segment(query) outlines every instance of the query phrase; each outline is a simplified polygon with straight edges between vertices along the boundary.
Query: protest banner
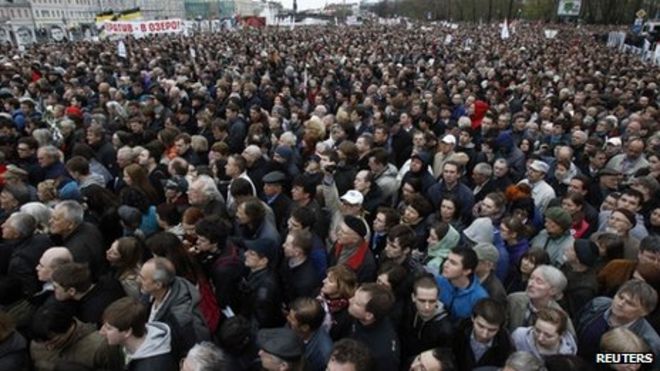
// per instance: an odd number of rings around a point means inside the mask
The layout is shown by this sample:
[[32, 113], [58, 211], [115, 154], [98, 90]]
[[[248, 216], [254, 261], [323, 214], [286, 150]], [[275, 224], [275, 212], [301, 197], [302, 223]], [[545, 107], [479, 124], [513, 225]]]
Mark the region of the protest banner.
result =
[[142, 21], [128, 21], [106, 22], [104, 24], [105, 33], [107, 36], [120, 35], [118, 36], [125, 35], [141, 36], [158, 34], [181, 33], [185, 30], [184, 22], [180, 19], [170, 19], [168, 20]]

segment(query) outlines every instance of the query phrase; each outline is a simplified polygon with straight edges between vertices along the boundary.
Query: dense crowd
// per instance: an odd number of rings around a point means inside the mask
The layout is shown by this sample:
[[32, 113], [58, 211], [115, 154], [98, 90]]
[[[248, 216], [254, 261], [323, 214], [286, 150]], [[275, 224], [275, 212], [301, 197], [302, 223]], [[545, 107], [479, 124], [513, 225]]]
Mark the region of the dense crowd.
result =
[[658, 68], [603, 46], [604, 27], [552, 25], [559, 35], [545, 38], [543, 25], [518, 22], [503, 41], [497, 25], [461, 25], [456, 29], [431, 25], [246, 29], [228, 33], [124, 40], [127, 57], [117, 55], [117, 41], [39, 44], [22, 51], [0, 45], [0, 186], [0, 370], [379, 370], [652, 370], [660, 365], [627, 359], [616, 365], [596, 364], [597, 353], [660, 354], [660, 312], [656, 309], [660, 284], [660, 153]]

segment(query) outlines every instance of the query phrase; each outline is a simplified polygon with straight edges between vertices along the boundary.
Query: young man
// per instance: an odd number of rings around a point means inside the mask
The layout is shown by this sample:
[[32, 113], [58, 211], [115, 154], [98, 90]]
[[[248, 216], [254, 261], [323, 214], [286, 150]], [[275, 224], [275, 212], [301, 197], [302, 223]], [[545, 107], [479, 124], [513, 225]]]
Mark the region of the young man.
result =
[[313, 241], [311, 232], [304, 230], [292, 230], [288, 234], [283, 245], [284, 258], [279, 271], [283, 287], [289, 288], [284, 293], [285, 302], [290, 302], [299, 297], [314, 297], [318, 289], [321, 285], [321, 281], [309, 256], [312, 249], [312, 245]]
[[327, 365], [326, 371], [369, 371], [373, 369], [372, 367], [373, 361], [369, 348], [359, 341], [348, 338], [344, 338], [335, 343], [333, 349], [330, 359]]
[[288, 324], [304, 344], [304, 356], [306, 365], [310, 371], [323, 371], [325, 370], [332, 351], [332, 340], [326, 330], [322, 327], [325, 316], [325, 312], [320, 302], [312, 297], [301, 297], [290, 303], [290, 310], [287, 319]]
[[436, 277], [436, 280], [440, 289], [440, 300], [447, 308], [453, 320], [458, 320], [467, 318], [471, 315], [473, 306], [481, 299], [489, 297], [480, 283], [474, 272], [478, 264], [478, 259], [474, 250], [466, 248], [455, 247], [450, 252], [443, 266], [441, 275]]
[[409, 370], [412, 371], [453, 371], [458, 370], [455, 361], [454, 355], [447, 349], [438, 347], [422, 352], [416, 356]]
[[120, 345], [126, 356], [126, 369], [137, 371], [148, 370], [171, 371], [176, 370], [176, 361], [171, 353], [171, 334], [170, 329], [164, 322], [148, 322], [148, 309], [135, 298], [125, 297], [110, 304], [103, 313], [103, 325], [99, 332], [111, 346]]
[[453, 331], [453, 327], [448, 313], [438, 299], [439, 289], [432, 275], [426, 275], [417, 279], [414, 284], [411, 296], [412, 302], [405, 311], [399, 332], [402, 344], [402, 360], [407, 364], [414, 363], [412, 358], [422, 352], [439, 346], [450, 347]]
[[399, 370], [400, 354], [400, 343], [396, 332], [387, 316], [394, 303], [394, 296], [389, 289], [376, 283], [364, 283], [349, 301], [348, 313], [355, 319], [349, 337], [367, 344], [374, 358], [376, 369], [386, 371]]
[[475, 306], [470, 321], [466, 321], [460, 326], [452, 343], [452, 350], [457, 359], [458, 370], [471, 370], [475, 368], [485, 366], [502, 367], [513, 348], [508, 333], [504, 327], [505, 317], [505, 308], [495, 300], [486, 298], [479, 301]]

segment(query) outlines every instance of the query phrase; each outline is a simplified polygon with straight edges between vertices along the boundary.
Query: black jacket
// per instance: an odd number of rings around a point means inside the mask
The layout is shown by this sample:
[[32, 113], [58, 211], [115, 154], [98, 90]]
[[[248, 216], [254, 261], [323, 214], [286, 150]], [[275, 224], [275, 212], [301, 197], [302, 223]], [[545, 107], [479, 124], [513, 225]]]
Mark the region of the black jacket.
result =
[[99, 329], [102, 325], [102, 316], [104, 311], [110, 304], [126, 295], [120, 283], [115, 279], [109, 276], [104, 276], [95, 284], [93, 288], [76, 303], [76, 317], [83, 322], [96, 324]]
[[419, 316], [415, 307], [409, 300], [410, 305], [406, 308], [399, 332], [401, 337], [402, 351], [402, 360], [409, 364], [416, 355], [426, 350], [438, 347], [450, 347], [452, 342], [453, 326], [449, 317], [449, 313], [443, 309], [439, 309], [435, 315], [430, 319], [425, 321]]
[[319, 276], [309, 256], [303, 263], [295, 267], [290, 267], [286, 259], [283, 260], [280, 266], [280, 273], [284, 296], [285, 303], [289, 303], [295, 299], [301, 297], [313, 297], [320, 287], [321, 283]]
[[118, 166], [116, 160], [116, 152], [113, 146], [109, 141], [103, 139], [99, 142], [92, 146], [95, 152], [95, 158], [109, 170], [111, 174], [115, 176], [120, 175], [118, 172]]
[[4, 370], [21, 371], [29, 369], [28, 344], [25, 338], [21, 334], [15, 331], [0, 343], [0, 370]]
[[251, 321], [254, 329], [269, 328], [278, 327], [284, 324], [284, 320], [281, 313], [282, 295], [282, 291], [276, 273], [269, 268], [266, 268], [255, 272], [250, 272], [240, 285], [241, 287], [242, 304], [241, 313]]
[[239, 301], [238, 294], [238, 290], [244, 271], [244, 267], [241, 261], [236, 247], [231, 244], [229, 244], [220, 251], [214, 254], [209, 254], [201, 258], [202, 266], [208, 278], [213, 284], [217, 302], [220, 308], [224, 308], [230, 305], [233, 309], [238, 308]]
[[275, 199], [270, 202], [266, 198], [265, 200], [271, 208], [274, 214], [275, 218], [276, 226], [281, 235], [285, 235], [283, 234], [287, 229], [287, 222], [293, 208], [293, 201], [286, 195], [282, 193], [278, 195]]
[[362, 325], [359, 321], [354, 320], [350, 337], [361, 342], [367, 346], [371, 351], [375, 366], [374, 370], [385, 371], [398, 371], [400, 359], [400, 343], [396, 332], [387, 317], [371, 325], [367, 326]]
[[87, 222], [84, 222], [67, 236], [62, 238], [62, 244], [70, 250], [75, 262], [82, 263], [88, 263], [93, 277], [97, 278], [104, 273], [107, 267], [105, 256], [106, 248], [103, 237], [97, 227]]
[[19, 279], [22, 283], [23, 291], [27, 296], [31, 296], [41, 289], [41, 284], [37, 278], [36, 268], [42, 255], [45, 250], [52, 246], [52, 242], [47, 235], [40, 234], [36, 234], [25, 239], [13, 242], [13, 250], [9, 262], [7, 272], [8, 276], [12, 276]]
[[486, 366], [490, 366], [503, 367], [510, 353], [514, 351], [508, 332], [503, 328], [495, 335], [492, 345], [477, 362], [470, 344], [470, 339], [473, 328], [472, 320], [466, 320], [458, 329], [453, 339], [452, 345], [452, 349], [456, 359], [459, 370], [471, 370], [477, 367]]

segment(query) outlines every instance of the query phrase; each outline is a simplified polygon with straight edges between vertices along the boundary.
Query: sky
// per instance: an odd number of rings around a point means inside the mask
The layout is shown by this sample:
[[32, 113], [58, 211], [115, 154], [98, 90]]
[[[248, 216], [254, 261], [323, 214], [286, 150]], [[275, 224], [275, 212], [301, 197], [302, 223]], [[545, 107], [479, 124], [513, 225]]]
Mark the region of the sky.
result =
[[[327, 4], [338, 3], [343, 3], [343, 0], [297, 0], [298, 10], [315, 9], [321, 8]], [[275, 0], [283, 4], [284, 7], [290, 9], [292, 8], [293, 0]], [[356, 3], [356, 0], [346, 0], [346, 3]]]

